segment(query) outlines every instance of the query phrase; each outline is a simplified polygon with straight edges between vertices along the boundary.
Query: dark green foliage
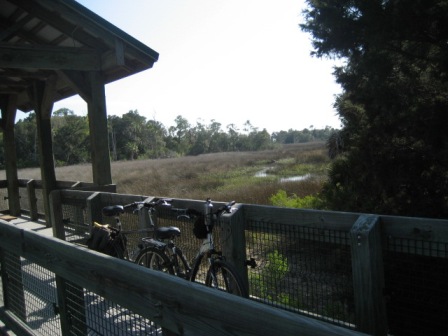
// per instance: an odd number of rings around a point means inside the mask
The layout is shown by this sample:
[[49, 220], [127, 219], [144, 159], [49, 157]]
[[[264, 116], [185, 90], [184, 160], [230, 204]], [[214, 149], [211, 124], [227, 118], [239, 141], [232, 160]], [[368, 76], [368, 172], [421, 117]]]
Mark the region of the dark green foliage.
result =
[[53, 137], [54, 141], [54, 156], [57, 163], [63, 165], [71, 165], [79, 163], [90, 162], [90, 150], [89, 127], [87, 117], [80, 117], [70, 114], [71, 115], [59, 116], [53, 116], [52, 121], [53, 125], [59, 124], [57, 127], [53, 126], [54, 133]]
[[342, 57], [345, 61], [344, 65], [336, 68], [334, 74], [344, 90], [335, 103], [343, 126], [339, 134], [343, 150], [332, 165], [329, 182], [325, 188], [324, 194], [332, 209], [403, 215], [448, 218], [448, 133], [446, 129], [448, 115], [448, 1], [434, 0], [401, 1], [395, 0], [354, 1], [350, 0], [326, 1], [310, 1], [308, 10], [304, 12], [306, 21], [301, 28], [313, 35], [315, 54], [319, 56]]

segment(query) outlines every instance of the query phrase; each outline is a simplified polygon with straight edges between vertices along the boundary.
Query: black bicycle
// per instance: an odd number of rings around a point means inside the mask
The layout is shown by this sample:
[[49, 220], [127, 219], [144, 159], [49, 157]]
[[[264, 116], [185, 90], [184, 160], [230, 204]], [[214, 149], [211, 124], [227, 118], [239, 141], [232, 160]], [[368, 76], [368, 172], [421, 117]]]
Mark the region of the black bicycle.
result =
[[[161, 206], [165, 207], [170, 206], [170, 199], [155, 198], [149, 202], [136, 202], [125, 205], [113, 205], [102, 208], [102, 213], [104, 217], [115, 217], [115, 226], [94, 222], [91, 233], [86, 243], [88, 248], [114, 257], [131, 261], [138, 252], [134, 251], [129, 251], [128, 244], [128, 235], [147, 235], [153, 232], [155, 225], [151, 215], [155, 210], [156, 207]], [[142, 229], [124, 230], [121, 221], [120, 216], [125, 213], [134, 213], [139, 211], [143, 207], [148, 208], [150, 226]], [[160, 230], [163, 231], [162, 227]]]
[[[181, 235], [180, 229], [174, 226], [164, 227], [159, 227], [154, 230], [154, 238], [142, 238], [141, 250], [135, 259], [135, 263], [152, 269], [162, 271], [185, 279], [191, 281], [197, 281], [197, 277], [200, 266], [203, 260], [207, 260], [208, 264], [205, 280], [205, 285], [214, 288], [236, 295], [244, 297], [248, 297], [248, 293], [240, 277], [234, 268], [233, 265], [227, 262], [221, 251], [216, 250], [213, 238], [213, 228], [222, 214], [227, 213], [231, 213], [235, 201], [230, 202], [214, 211], [211, 199], [206, 199], [204, 206], [204, 211], [202, 212], [192, 209], [177, 209], [171, 208], [171, 212], [176, 212], [178, 220], [184, 218], [190, 220], [194, 220], [193, 234], [202, 241], [191, 267], [180, 247], [175, 244], [175, 238]], [[140, 206], [148, 208], [149, 218], [153, 224], [152, 217], [157, 207], [150, 203], [140, 203]], [[163, 206], [167, 206], [166, 202]]]

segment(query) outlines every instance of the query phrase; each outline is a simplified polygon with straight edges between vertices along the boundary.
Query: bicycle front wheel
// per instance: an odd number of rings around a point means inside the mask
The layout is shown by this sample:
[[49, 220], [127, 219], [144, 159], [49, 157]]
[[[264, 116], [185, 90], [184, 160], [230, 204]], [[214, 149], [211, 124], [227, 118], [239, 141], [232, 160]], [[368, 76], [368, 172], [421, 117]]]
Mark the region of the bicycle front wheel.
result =
[[135, 259], [135, 263], [142, 266], [155, 270], [160, 271], [174, 275], [174, 270], [172, 264], [169, 259], [163, 251], [152, 247], [148, 247], [143, 249], [142, 249]]
[[213, 261], [207, 272], [206, 278], [205, 282], [206, 286], [218, 289], [236, 295], [243, 297], [248, 297], [248, 294], [245, 288], [241, 279], [236, 272], [233, 267], [233, 266], [223, 260], [218, 259]]

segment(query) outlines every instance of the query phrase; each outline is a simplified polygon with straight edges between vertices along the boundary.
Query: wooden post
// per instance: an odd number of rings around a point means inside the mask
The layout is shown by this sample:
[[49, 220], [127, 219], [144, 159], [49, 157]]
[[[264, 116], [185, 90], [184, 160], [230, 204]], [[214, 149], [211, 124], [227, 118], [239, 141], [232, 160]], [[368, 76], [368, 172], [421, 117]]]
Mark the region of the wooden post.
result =
[[15, 141], [14, 128], [14, 124], [17, 106], [17, 95], [2, 95], [0, 98], [0, 108], [2, 111], [2, 120], [1, 125], [3, 132], [5, 163], [5, 167], [8, 186], [8, 202], [10, 214], [14, 216], [19, 216], [21, 212], [17, 168], [17, 162]]
[[352, 265], [354, 292], [356, 320], [357, 329], [370, 335], [380, 336], [387, 335], [387, 320], [385, 300], [383, 292], [384, 290], [384, 274], [382, 254], [381, 229], [378, 216], [368, 215], [361, 215], [351, 229], [350, 234], [352, 257]]
[[96, 192], [87, 198], [87, 218], [89, 222], [91, 228], [93, 227], [93, 223], [96, 222], [101, 223], [102, 221], [102, 205], [101, 194], [102, 193]]
[[109, 153], [107, 118], [105, 94], [104, 84], [100, 71], [94, 71], [90, 73], [91, 95], [91, 99], [88, 103], [88, 116], [89, 120], [90, 136], [92, 154], [92, 164], [93, 182], [99, 186], [112, 184], [111, 169]]
[[63, 216], [61, 198], [61, 190], [54, 190], [50, 195], [50, 213], [51, 219], [54, 224], [52, 227], [53, 232], [53, 236], [62, 240], [65, 240], [65, 232], [63, 222]]
[[47, 227], [51, 227], [51, 221], [49, 201], [50, 194], [52, 190], [56, 189], [56, 182], [55, 169], [52, 145], [51, 118], [50, 120], [53, 104], [53, 96], [55, 88], [55, 78], [51, 78], [45, 82], [36, 81], [31, 93], [35, 107], [38, 138], [38, 143], [42, 181], [45, 216]]
[[247, 268], [246, 263], [247, 258], [246, 255], [246, 249], [245, 232], [243, 211], [241, 207], [236, 206], [233, 215], [223, 215], [221, 218], [221, 229], [220, 236], [223, 255], [226, 256], [226, 260], [230, 262], [235, 268], [247, 289], [249, 289]]

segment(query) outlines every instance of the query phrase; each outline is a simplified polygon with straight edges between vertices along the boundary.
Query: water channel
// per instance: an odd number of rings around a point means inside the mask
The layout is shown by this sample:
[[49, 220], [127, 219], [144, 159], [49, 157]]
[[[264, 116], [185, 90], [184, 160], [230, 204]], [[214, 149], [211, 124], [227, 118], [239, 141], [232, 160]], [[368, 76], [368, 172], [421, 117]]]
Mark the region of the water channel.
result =
[[[280, 182], [287, 182], [302, 181], [307, 179], [311, 177], [311, 174], [307, 173], [309, 174], [286, 177], [279, 178]], [[267, 177], [270, 175], [267, 173], [271, 167], [266, 167], [255, 174], [255, 177], [261, 177], [259, 178]]]

